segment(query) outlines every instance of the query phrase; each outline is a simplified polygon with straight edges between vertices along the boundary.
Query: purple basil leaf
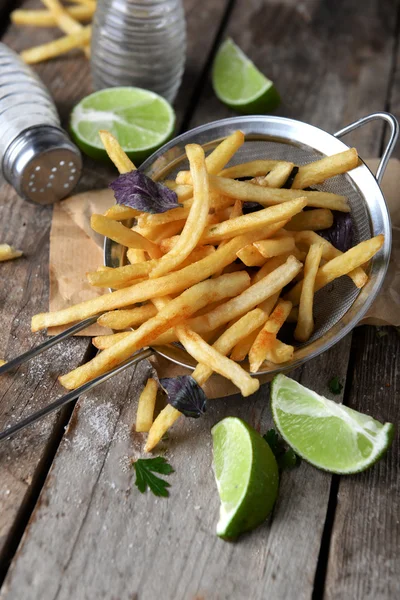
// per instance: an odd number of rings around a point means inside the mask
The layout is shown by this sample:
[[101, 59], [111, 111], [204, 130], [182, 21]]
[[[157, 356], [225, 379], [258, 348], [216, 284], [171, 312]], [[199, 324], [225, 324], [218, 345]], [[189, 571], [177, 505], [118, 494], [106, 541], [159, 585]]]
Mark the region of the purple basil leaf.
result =
[[174, 191], [159, 183], [155, 182], [138, 169], [124, 174], [122, 174], [113, 182], [109, 186], [114, 192], [117, 204], [125, 205], [143, 212], [154, 213], [162, 213], [174, 208], [182, 206], [178, 201], [177, 195]]
[[172, 378], [164, 378], [159, 381], [161, 385], [167, 393], [169, 403], [187, 417], [198, 418], [206, 411], [207, 398], [203, 390], [191, 376], [180, 376]]
[[318, 232], [323, 238], [327, 240], [340, 251], [345, 252], [350, 249], [353, 245], [354, 233], [352, 220], [350, 214], [337, 211], [333, 211], [334, 217], [334, 224], [329, 228]]

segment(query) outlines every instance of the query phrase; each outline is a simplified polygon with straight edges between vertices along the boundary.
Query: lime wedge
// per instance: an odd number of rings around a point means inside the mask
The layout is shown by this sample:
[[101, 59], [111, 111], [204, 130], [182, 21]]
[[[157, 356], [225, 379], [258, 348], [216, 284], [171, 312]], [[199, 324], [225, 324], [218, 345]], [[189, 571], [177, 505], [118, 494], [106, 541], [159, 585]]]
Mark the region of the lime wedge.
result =
[[118, 140], [124, 150], [135, 164], [141, 162], [172, 137], [175, 123], [175, 114], [169, 103], [163, 98], [153, 92], [144, 89], [132, 87], [117, 87], [101, 90], [93, 93], [81, 100], [74, 108], [71, 115], [70, 127], [72, 136], [83, 152], [95, 159], [106, 159], [107, 155], [100, 139], [98, 132], [103, 129], [110, 131]]
[[275, 109], [280, 104], [280, 96], [273, 83], [262, 74], [254, 64], [229, 37], [219, 48], [213, 64], [212, 81], [215, 93], [220, 100], [229, 107], [244, 114], [266, 113]]
[[219, 521], [217, 525], [217, 535], [226, 538], [233, 538], [246, 531], [254, 528], [263, 522], [271, 512], [277, 496], [279, 480], [278, 467], [274, 456], [269, 446], [259, 434], [241, 419], [233, 417], [228, 417], [216, 424], [212, 429], [213, 445], [213, 466], [221, 503]]
[[271, 407], [275, 424], [281, 435], [297, 454], [313, 465], [327, 471], [340, 474], [349, 474], [363, 471], [375, 463], [389, 447], [393, 437], [393, 425], [389, 423], [382, 424], [371, 417], [329, 400], [280, 373], [272, 380], [271, 395]]

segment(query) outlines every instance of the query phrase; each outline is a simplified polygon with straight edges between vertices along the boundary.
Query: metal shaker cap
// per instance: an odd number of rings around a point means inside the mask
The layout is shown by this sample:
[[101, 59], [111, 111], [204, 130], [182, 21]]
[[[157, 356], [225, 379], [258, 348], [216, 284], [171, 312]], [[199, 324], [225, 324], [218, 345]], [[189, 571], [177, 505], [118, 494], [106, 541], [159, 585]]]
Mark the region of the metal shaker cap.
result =
[[18, 194], [27, 200], [44, 205], [51, 204], [69, 195], [79, 180], [82, 168], [82, 160], [79, 150], [71, 141], [63, 129], [50, 125], [42, 125], [32, 127], [21, 132], [12, 142], [4, 154], [2, 167], [4, 176], [9, 183], [15, 188]]

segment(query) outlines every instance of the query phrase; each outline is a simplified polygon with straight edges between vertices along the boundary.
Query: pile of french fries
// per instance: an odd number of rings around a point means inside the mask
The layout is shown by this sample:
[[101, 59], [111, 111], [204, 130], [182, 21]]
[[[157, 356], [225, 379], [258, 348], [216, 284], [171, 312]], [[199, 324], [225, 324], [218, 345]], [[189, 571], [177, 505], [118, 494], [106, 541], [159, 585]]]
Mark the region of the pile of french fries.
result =
[[[175, 191], [182, 206], [163, 213], [153, 214], [141, 212], [127, 206], [116, 204], [103, 215], [92, 215], [93, 229], [126, 247], [129, 264], [116, 268], [102, 267], [87, 275], [93, 286], [112, 287], [115, 291], [60, 311], [35, 315], [32, 321], [32, 331], [74, 322], [99, 314], [98, 323], [118, 332], [112, 335], [95, 337], [93, 344], [102, 351], [92, 360], [60, 378], [60, 382], [68, 389], [73, 389], [110, 370], [130, 357], [141, 348], [180, 342], [198, 364], [192, 376], [202, 387], [214, 371], [231, 380], [245, 397], [256, 391], [260, 383], [238, 364], [248, 356], [251, 374], [269, 366], [284, 364], [293, 358], [295, 347], [279, 340], [279, 331], [286, 320], [296, 321], [295, 339], [303, 343], [313, 334], [313, 304], [315, 292], [342, 275], [348, 275], [359, 289], [368, 279], [363, 267], [382, 246], [384, 236], [376, 236], [342, 253], [315, 232], [332, 224], [332, 210], [349, 212], [347, 198], [335, 194], [301, 189], [358, 166], [358, 157], [355, 148], [300, 167], [290, 190], [282, 188], [295, 165], [274, 160], [259, 160], [224, 168], [244, 142], [244, 133], [237, 131], [226, 138], [206, 158], [202, 146], [190, 144], [185, 147], [191, 171], [181, 171], [174, 180], [162, 182]], [[168, 403], [153, 422], [157, 385], [149, 382], [140, 398], [137, 429], [149, 432], [145, 450], [150, 451], [181, 414]], [[112, 135], [103, 131], [100, 136], [111, 159], [122, 174], [135, 168]], [[249, 214], [242, 214], [245, 201], [259, 202], [264, 208]], [[123, 222], [134, 218], [133, 228]], [[289, 284], [293, 284], [287, 293], [282, 292]], [[246, 181], [237, 181], [239, 177], [252, 178]]]
[[19, 26], [50, 27], [57, 26], [65, 35], [54, 41], [25, 50], [20, 54], [24, 61], [29, 64], [38, 63], [61, 55], [75, 48], [81, 48], [86, 57], [90, 58], [91, 25], [81, 25], [92, 20], [96, 7], [96, 0], [70, 0], [70, 4], [64, 5], [58, 0], [41, 0], [46, 9], [40, 10], [27, 10], [19, 9], [12, 12], [11, 17], [12, 22]]

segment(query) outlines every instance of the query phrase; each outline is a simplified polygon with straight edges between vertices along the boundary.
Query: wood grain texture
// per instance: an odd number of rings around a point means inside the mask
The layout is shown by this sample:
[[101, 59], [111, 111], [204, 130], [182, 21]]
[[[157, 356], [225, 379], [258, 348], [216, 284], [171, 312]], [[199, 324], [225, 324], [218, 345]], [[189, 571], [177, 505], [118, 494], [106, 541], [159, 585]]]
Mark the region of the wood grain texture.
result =
[[[133, 475], [127, 466], [129, 457], [138, 455], [144, 435], [128, 433], [135, 418], [138, 395], [149, 375], [149, 366], [143, 362], [136, 370], [107, 383], [81, 401], [72, 426], [65, 436], [22, 544], [4, 587], [2, 598], [18, 598], [29, 588], [32, 597], [43, 600], [75, 598], [86, 599], [131, 598], [136, 596], [142, 600], [162, 598], [177, 600], [198, 597], [210, 599], [271, 598], [310, 598], [329, 492], [330, 476], [303, 464], [299, 469], [283, 474], [278, 502], [270, 521], [235, 544], [217, 539], [215, 532], [219, 502], [211, 466], [211, 444], [210, 427], [224, 416], [231, 415], [242, 417], [263, 433], [271, 426], [268, 385], [251, 398], [231, 397], [211, 402], [206, 416], [199, 420], [181, 419], [171, 432], [163, 450], [176, 472], [168, 478], [172, 485], [170, 499], [159, 499], [149, 494], [141, 495], [133, 485]], [[333, 375], [346, 370], [350, 339], [346, 338], [326, 355], [318, 358], [294, 374], [303, 383], [329, 395], [327, 383]]]
[[[396, 21], [396, 3], [392, 1], [377, 2], [373, 1], [364, 2], [361, 11], [359, 1], [306, 0], [301, 2], [294, 0], [237, 0], [226, 32], [276, 85], [282, 97], [282, 103], [276, 114], [302, 120], [332, 132], [367, 114], [385, 108], [391, 65], [391, 56], [394, 46], [394, 33]], [[214, 119], [232, 116], [236, 114], [222, 104], [213, 93], [209, 77], [190, 127], [207, 122], [211, 113]], [[382, 125], [372, 124], [354, 133], [348, 140], [359, 149], [362, 156], [376, 156], [379, 150]]]
[[354, 334], [352, 352], [354, 360], [354, 371], [347, 401], [349, 406], [381, 421], [394, 423], [396, 428], [393, 444], [386, 456], [370, 470], [352, 477], [342, 477], [340, 481], [326, 583], [326, 599], [337, 600], [344, 598], [390, 599], [399, 597], [400, 591], [400, 521], [400, 450], [398, 426], [400, 419], [400, 335], [392, 328], [385, 328], [380, 331], [387, 334], [383, 337], [379, 337], [375, 328], [361, 326]]

